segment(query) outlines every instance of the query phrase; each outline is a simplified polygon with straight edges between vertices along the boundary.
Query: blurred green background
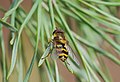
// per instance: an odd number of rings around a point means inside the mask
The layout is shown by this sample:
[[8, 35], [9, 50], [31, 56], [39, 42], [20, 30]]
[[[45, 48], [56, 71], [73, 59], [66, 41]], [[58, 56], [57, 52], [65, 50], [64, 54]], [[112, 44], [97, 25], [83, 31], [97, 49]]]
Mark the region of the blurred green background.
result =
[[[0, 25], [0, 32], [2, 36], [0, 36], [0, 44], [1, 42], [0, 49], [0, 82], [7, 82], [7, 75], [9, 75], [8, 82], [23, 82], [27, 82], [29, 79], [29, 82], [49, 82], [47, 81], [54, 82], [92, 82], [119, 82], [120, 70], [120, 53], [119, 55], [120, 49], [120, 19], [119, 21], [120, 15], [120, 1], [118, 0], [89, 0], [58, 0], [54, 3], [55, 0], [51, 4], [50, 0], [45, 0], [41, 2], [41, 0], [23, 0], [25, 1], [19, 0], [0, 0], [0, 19], [8, 22], [12, 27], [6, 25], [1, 21], [2, 28]], [[80, 68], [73, 67], [74, 74], [72, 74], [66, 66], [59, 60], [57, 60], [57, 65], [52, 62], [51, 57], [46, 58], [49, 59], [44, 62], [42, 66], [38, 67], [38, 63], [40, 58], [47, 48], [48, 40], [52, 35], [55, 26], [59, 27], [65, 31], [66, 37], [69, 41], [70, 45], [75, 53], [80, 62]], [[14, 47], [15, 43], [18, 39], [21, 27], [23, 28], [18, 42], [17, 53], [16, 51], [17, 57], [12, 57], [15, 48]], [[16, 7], [18, 9], [13, 10], [11, 14], [5, 17], [5, 13], [9, 10]], [[33, 15], [30, 16], [30, 21], [26, 19], [30, 14], [33, 7]], [[58, 73], [59, 71], [58, 78], [55, 70], [55, 66], [59, 67], [57, 68]], [[32, 58], [34, 61], [34, 65], [30, 68]], [[19, 31], [14, 32], [13, 26]], [[59, 11], [61, 12], [63, 17], [66, 20], [63, 20]], [[13, 39], [13, 45], [10, 44], [11, 39]], [[38, 36], [40, 38], [37, 45]], [[37, 54], [38, 57], [32, 56]], [[38, 31], [40, 27], [40, 35]], [[37, 1], [41, 3], [42, 4], [38, 4]], [[26, 24], [24, 20], [27, 20]], [[5, 60], [6, 63], [4, 63], [4, 58]], [[50, 11], [49, 13], [49, 9], [51, 9]], [[11, 62], [13, 58], [13, 62]], [[9, 68], [13, 66], [13, 68]], [[6, 17], [3, 19], [1, 18]], [[73, 34], [76, 33], [77, 35]], [[84, 40], [80, 39], [83, 38]], [[10, 72], [11, 69], [11, 74]]]

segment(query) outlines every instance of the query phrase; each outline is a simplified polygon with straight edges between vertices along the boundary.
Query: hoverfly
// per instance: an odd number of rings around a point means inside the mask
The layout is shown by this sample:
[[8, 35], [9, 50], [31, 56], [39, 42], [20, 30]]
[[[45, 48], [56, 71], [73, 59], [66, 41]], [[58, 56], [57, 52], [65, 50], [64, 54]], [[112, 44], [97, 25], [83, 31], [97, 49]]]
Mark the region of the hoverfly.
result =
[[[67, 58], [71, 57], [71, 60], [72, 58], [74, 62], [77, 62], [75, 63], [79, 65], [78, 61], [73, 52], [70, 46], [69, 45], [69, 44], [65, 37], [63, 30], [59, 29], [55, 29], [57, 30], [53, 30], [55, 31], [53, 32], [51, 41], [50, 41], [48, 46], [44, 54], [46, 54], [41, 57], [43, 60], [42, 62], [43, 62], [45, 58], [49, 56], [49, 54], [52, 55], [56, 56], [58, 58], [63, 62], [66, 62]], [[41, 64], [40, 61], [38, 66], [40, 66], [42, 63]], [[70, 63], [68, 62], [67, 62], [68, 64]]]

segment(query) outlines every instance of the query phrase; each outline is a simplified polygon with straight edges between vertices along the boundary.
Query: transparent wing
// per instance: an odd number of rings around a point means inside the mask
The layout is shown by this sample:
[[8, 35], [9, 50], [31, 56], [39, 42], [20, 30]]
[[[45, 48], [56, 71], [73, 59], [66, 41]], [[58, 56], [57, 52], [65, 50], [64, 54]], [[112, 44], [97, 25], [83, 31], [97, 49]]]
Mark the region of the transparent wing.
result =
[[[80, 66], [80, 64], [78, 60], [75, 55], [75, 54], [72, 49], [69, 45], [65, 45], [68, 51], [68, 55], [71, 60], [77, 65]], [[69, 62], [68, 61], [68, 63], [69, 63]]]
[[55, 60], [59, 58], [58, 54], [55, 47], [54, 49], [53, 47], [53, 49], [50, 55], [53, 60]]
[[46, 56], [47, 58], [52, 51], [53, 49], [53, 43], [51, 41], [48, 45], [47, 49], [45, 51], [39, 61], [38, 66], [41, 66], [44, 61], [46, 58]]

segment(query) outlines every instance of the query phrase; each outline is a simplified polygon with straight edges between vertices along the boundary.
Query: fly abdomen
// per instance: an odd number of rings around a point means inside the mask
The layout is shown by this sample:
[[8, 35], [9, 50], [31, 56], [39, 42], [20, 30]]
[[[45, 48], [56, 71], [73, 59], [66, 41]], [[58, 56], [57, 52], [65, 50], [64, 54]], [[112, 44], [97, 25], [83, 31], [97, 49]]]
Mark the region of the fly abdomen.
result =
[[60, 54], [59, 55], [59, 59], [64, 62], [68, 57], [68, 54], [62, 53]]

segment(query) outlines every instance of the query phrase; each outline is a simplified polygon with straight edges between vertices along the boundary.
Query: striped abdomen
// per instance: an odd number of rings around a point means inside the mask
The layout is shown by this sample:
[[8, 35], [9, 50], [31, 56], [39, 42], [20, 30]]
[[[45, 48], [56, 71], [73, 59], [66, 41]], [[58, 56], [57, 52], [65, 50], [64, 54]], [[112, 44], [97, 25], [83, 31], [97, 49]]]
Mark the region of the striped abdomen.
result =
[[56, 50], [58, 54], [60, 60], [64, 62], [68, 57], [68, 52], [65, 46], [65, 44], [58, 42], [56, 42]]

